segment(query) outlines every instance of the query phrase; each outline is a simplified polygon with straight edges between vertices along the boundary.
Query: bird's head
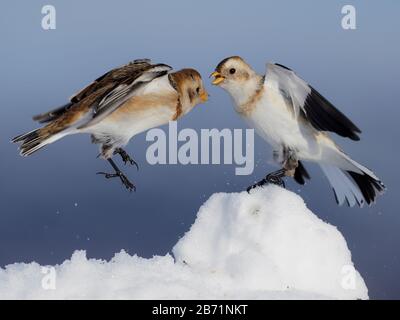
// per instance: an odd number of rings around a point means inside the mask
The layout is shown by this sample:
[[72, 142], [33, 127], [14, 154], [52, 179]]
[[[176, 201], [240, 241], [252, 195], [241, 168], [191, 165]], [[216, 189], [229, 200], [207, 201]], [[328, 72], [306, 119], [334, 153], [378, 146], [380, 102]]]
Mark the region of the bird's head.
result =
[[183, 69], [181, 70], [170, 74], [176, 88], [180, 95], [180, 99], [184, 109], [186, 109], [182, 111], [186, 112], [198, 104], [205, 103], [208, 99], [208, 94], [204, 87], [204, 86], [200, 73], [193, 69]]
[[236, 103], [240, 104], [241, 102], [246, 100], [253, 92], [254, 88], [258, 86], [260, 77], [240, 56], [233, 56], [224, 59], [218, 64], [214, 72], [210, 76], [214, 77], [212, 84], [221, 87], [231, 94]]

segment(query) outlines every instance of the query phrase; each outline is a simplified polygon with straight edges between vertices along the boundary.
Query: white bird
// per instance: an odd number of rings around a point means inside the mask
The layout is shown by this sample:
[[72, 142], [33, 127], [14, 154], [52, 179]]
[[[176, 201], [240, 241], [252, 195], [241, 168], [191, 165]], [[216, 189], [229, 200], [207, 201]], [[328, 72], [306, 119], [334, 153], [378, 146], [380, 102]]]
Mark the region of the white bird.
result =
[[183, 69], [179, 71], [170, 73], [171, 67], [164, 64], [153, 64], [147, 59], [139, 59], [108, 72], [83, 89], [71, 98], [69, 103], [54, 110], [33, 117], [34, 120], [47, 124], [43, 127], [16, 137], [11, 141], [21, 144], [20, 148], [22, 156], [28, 156], [39, 150], [45, 146], [71, 134], [84, 133], [91, 134], [93, 143], [100, 144], [100, 156], [109, 161], [116, 173], [101, 173], [107, 178], [119, 177], [128, 190], [136, 189], [116, 165], [112, 159], [113, 154], [119, 154], [125, 163], [129, 162], [137, 166], [136, 162], [122, 149], [132, 137], [148, 129], [159, 126], [180, 118], [192, 109], [196, 105], [207, 101], [208, 95], [204, 87], [200, 74], [195, 69]]
[[249, 190], [269, 182], [285, 186], [282, 177], [291, 176], [302, 185], [309, 176], [301, 161], [308, 161], [318, 163], [327, 177], [333, 189], [337, 203], [341, 206], [345, 201], [350, 206], [357, 204], [362, 207], [365, 202], [369, 205], [375, 201], [377, 195], [384, 192], [385, 187], [378, 177], [370, 170], [350, 158], [329, 136], [329, 131], [354, 140], [359, 140], [358, 133], [362, 133], [357, 126], [313, 88], [290, 69], [279, 64], [268, 63], [265, 77], [258, 74], [240, 57], [234, 56], [222, 60], [211, 75], [215, 78], [212, 83], [221, 87], [227, 91], [233, 99], [235, 109], [258, 134], [272, 146], [274, 158], [283, 168], [268, 175], [262, 180], [247, 189]]

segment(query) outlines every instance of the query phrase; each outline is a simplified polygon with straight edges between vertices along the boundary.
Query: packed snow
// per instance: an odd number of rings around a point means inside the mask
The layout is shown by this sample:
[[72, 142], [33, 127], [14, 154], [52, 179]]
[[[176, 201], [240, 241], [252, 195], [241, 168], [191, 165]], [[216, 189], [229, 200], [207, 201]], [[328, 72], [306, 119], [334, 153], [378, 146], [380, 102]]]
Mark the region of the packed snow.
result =
[[34, 262], [28, 264], [15, 263], [0, 270], [0, 299], [368, 299], [367, 287], [351, 261], [351, 254], [341, 233], [333, 226], [321, 220], [306, 207], [301, 197], [291, 192], [275, 186], [268, 186], [250, 193], [218, 193], [211, 196], [199, 210], [196, 220], [190, 229], [178, 242], [169, 254], [148, 259], [130, 255], [122, 251], [109, 261], [87, 258], [85, 251], [76, 251], [71, 258], [56, 266], [41, 266]]

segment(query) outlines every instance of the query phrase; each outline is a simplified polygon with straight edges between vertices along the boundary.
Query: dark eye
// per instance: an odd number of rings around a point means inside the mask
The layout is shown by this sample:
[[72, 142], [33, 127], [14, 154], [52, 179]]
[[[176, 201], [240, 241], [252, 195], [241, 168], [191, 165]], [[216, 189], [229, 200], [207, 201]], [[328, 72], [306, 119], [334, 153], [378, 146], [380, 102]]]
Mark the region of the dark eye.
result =
[[196, 93], [199, 94], [200, 90], [200, 87], [197, 87], [196, 89]]
[[233, 68], [232, 67], [229, 71], [230, 74], [234, 74], [236, 71], [237, 70]]

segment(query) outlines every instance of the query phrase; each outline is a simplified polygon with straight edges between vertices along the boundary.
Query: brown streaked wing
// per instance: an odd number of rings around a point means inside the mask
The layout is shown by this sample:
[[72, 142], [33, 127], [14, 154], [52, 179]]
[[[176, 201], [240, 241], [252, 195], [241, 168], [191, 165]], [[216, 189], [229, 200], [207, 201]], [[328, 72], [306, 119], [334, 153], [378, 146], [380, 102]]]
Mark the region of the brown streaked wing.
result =
[[129, 77], [123, 77], [121, 81], [113, 83], [117, 84], [110, 90], [96, 99], [97, 105], [93, 105], [93, 118], [86, 123], [81, 125], [78, 129], [86, 128], [99, 122], [122, 105], [129, 99], [134, 96], [139, 88], [149, 83], [153, 80], [168, 73], [172, 69], [170, 66], [163, 64], [155, 64], [134, 72], [133, 76]]
[[147, 59], [142, 59], [140, 60], [135, 60], [127, 64], [117, 68], [111, 70], [101, 76], [70, 98], [71, 102], [75, 103], [80, 101], [89, 95], [95, 92], [106, 84], [113, 83], [118, 85], [128, 80], [132, 80], [136, 79], [139, 75], [147, 69], [151, 67], [151, 61]]
[[33, 116], [33, 120], [43, 123], [54, 121], [64, 114], [73, 107], [89, 96], [93, 98], [97, 95], [96, 99], [89, 99], [91, 103], [97, 103], [108, 94], [121, 84], [132, 82], [144, 72], [152, 67], [150, 59], [138, 59], [127, 64], [109, 71], [81, 90], [70, 98], [70, 102], [62, 106], [42, 114]]

